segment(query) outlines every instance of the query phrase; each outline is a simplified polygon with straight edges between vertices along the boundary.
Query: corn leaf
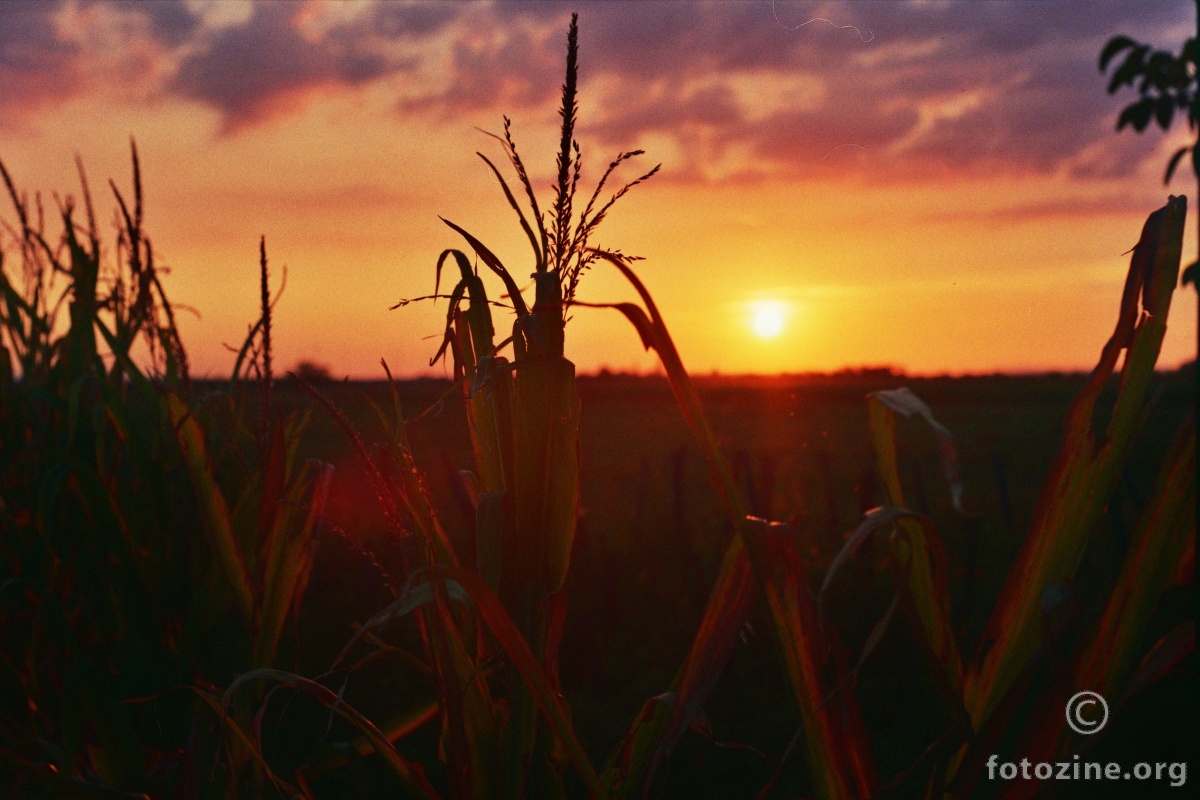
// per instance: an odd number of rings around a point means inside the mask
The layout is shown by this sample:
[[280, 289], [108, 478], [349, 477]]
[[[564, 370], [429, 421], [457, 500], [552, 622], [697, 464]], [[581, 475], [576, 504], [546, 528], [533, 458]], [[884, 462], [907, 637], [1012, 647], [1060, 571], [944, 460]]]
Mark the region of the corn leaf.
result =
[[668, 758], [673, 747], [702, 709], [733, 651], [739, 632], [748, 620], [755, 595], [753, 575], [743, 547], [728, 549], [698, 631], [693, 641], [672, 701], [669, 717], [643, 777], [633, 773], [634, 785], [650, 785], [658, 768]]
[[261, 753], [260, 749], [251, 737], [228, 713], [228, 704], [221, 704], [206, 692], [193, 686], [182, 687], [196, 696], [215, 712], [225, 727], [234, 734], [240, 752], [249, 753], [256, 763], [276, 788], [293, 796], [308, 796], [301, 793], [299, 789], [276, 775]]
[[[433, 587], [427, 580], [418, 584], [407, 587], [393, 602], [366, 621], [344, 647], [333, 663], [333, 668], [342, 663], [356, 644], [392, 622], [434, 601]], [[446, 580], [445, 585], [448, 596], [460, 602], [466, 602], [469, 598], [465, 590], [453, 580]]]
[[[614, 800], [632, 800], [649, 792], [648, 776], [651, 760], [655, 757], [668, 725], [669, 718], [675, 705], [673, 693], [668, 692], [647, 700], [631, 725], [627, 735], [607, 760], [600, 779], [604, 790], [600, 796]], [[645, 782], [646, 790], [641, 791]]]
[[[930, 649], [943, 668], [955, 694], [959, 693], [963, 678], [963, 666], [953, 629], [947, 583], [947, 562], [940, 540], [930, 524], [925, 524], [915, 515], [901, 515], [895, 521], [905, 534], [909, 548], [906, 573], [908, 581], [907, 592], [913, 608], [920, 620]], [[918, 415], [927, 421], [937, 434], [941, 456], [955, 508], [961, 509], [962, 485], [956, 452], [950, 432], [936, 420], [927, 406], [908, 389], [879, 392], [867, 396], [871, 430], [877, 456], [877, 468], [886, 491], [888, 503], [897, 508], [907, 507], [900, 477], [896, 438], [897, 412], [906, 416]]]
[[767, 569], [762, 589], [780, 636], [786, 670], [801, 713], [810, 765], [819, 798], [870, 798], [878, 782], [873, 759], [854, 694], [838, 691], [831, 698], [829, 674], [835, 673], [827, 662], [829, 649], [823, 636], [816, 603], [809, 592], [789, 526], [750, 518], [742, 534], [748, 551], [756, 551], [760, 561]]
[[[1151, 215], [1133, 252], [1116, 329], [1102, 352], [1099, 363], [1069, 413], [1063, 445], [1040, 496], [1030, 532], [1010, 573], [985, 631], [983, 659], [964, 676], [965, 703], [976, 729], [986, 719], [1038, 646], [1041, 595], [1047, 586], [1066, 581], [1073, 575], [1111, 493], [1127, 455], [1163, 339], [1172, 293], [1178, 276], [1186, 203], [1184, 197], [1172, 197], [1166, 206]], [[1093, 413], [1099, 393], [1111, 377], [1121, 351], [1126, 350], [1116, 403], [1106, 431], [1094, 431]]]
[[1118, 702], [1118, 706], [1124, 705], [1134, 696], [1168, 675], [1178, 667], [1196, 649], [1196, 625], [1194, 620], [1187, 620], [1178, 624], [1155, 644], [1133, 671], [1129, 682], [1129, 686]]
[[482, 153], [477, 152], [478, 156], [486, 163], [500, 184], [509, 204], [517, 214], [522, 228], [529, 240], [535, 256], [535, 272], [545, 271], [545, 256], [539, 246], [539, 239], [534, 233], [525, 216], [502, 175], [492, 162]]
[[621, 258], [613, 254], [597, 250], [596, 255], [616, 267], [635, 289], [645, 305], [645, 310], [633, 304], [625, 303], [608, 305], [624, 314], [634, 326], [646, 348], [655, 350], [667, 374], [668, 381], [678, 405], [712, 472], [713, 481], [730, 522], [736, 531], [740, 529], [746, 515], [744, 505], [731, 470], [720, 449], [690, 377], [684, 367], [664, 322], [650, 294], [637, 276]]
[[1196, 434], [1194, 416], [1190, 415], [1177, 433], [1139, 526], [1136, 543], [1127, 556], [1117, 583], [1108, 601], [1096, 636], [1077, 669], [1078, 689], [1096, 691], [1107, 698], [1122, 690], [1139, 654], [1140, 638], [1188, 545], [1196, 536]]
[[592, 797], [602, 797], [599, 780], [582, 745], [577, 739], [561, 696], [554, 690], [530, 648], [497, 598], [476, 575], [460, 567], [450, 567], [443, 570], [446, 579], [460, 584], [470, 596], [480, 617], [508, 656], [536, 704], [549, 723], [554, 735], [563, 745], [589, 793]]
[[[961, 512], [963, 488], [960, 463], [953, 437], [950, 431], [936, 419], [931, 410], [918, 396], [906, 387], [894, 390], [878, 391], [868, 395], [868, 401], [877, 451], [880, 461], [880, 469], [890, 493], [894, 490], [896, 496], [891, 499], [892, 504], [902, 506], [898, 464], [895, 441], [895, 413], [907, 418], [918, 416], [924, 420], [934, 432], [938, 443], [939, 455], [950, 492], [952, 505]], [[877, 416], [889, 420], [890, 429], [876, 424]], [[890, 436], [880, 435], [890, 432]]]
[[432, 612], [427, 616], [430, 639], [445, 712], [443, 741], [449, 744], [448, 767], [456, 796], [483, 799], [501, 796], [502, 779], [499, 772], [500, 740], [497, 722], [498, 708], [493, 702], [481, 668], [472, 658], [448, 608], [448, 588], [450, 581], [436, 573], [430, 584], [433, 590]]
[[253, 660], [255, 666], [270, 666], [274, 660], [279, 640], [290, 610], [297, 599], [297, 586], [311, 565], [312, 555], [310, 545], [318, 523], [322, 516], [333, 474], [333, 465], [312, 462], [310, 466], [315, 475], [312, 480], [297, 480], [293, 494], [299, 496], [302, 490], [309, 488], [309, 501], [306, 507], [300, 505], [300, 497], [289, 498], [294, 505], [286, 511], [275, 515], [268, 546], [263, 553], [265, 566], [262, 578], [261, 602]]
[[347, 721], [367, 737], [373, 747], [397, 776], [410, 795], [434, 800], [439, 796], [425, 776], [421, 766], [410, 763], [399, 754], [384, 735], [371, 721], [325, 686], [310, 679], [281, 670], [260, 668], [238, 676], [224, 693], [221, 708], [227, 710], [235, 692], [242, 686], [252, 681], [266, 680], [305, 692]]
[[486, 265], [501, 278], [517, 312], [518, 316], [523, 316], [529, 313], [528, 309], [518, 286], [510, 274], [500, 261], [489, 249], [473, 236], [456, 224], [442, 218], [443, 222], [462, 236]]
[[200, 506], [205, 530], [224, 573], [224, 583], [233, 596], [242, 618], [248, 623], [254, 619], [252, 593], [243, 556], [233, 530], [229, 510], [222, 492], [215, 480], [202, 429], [183, 401], [173, 391], [165, 394], [166, 406]]
[[[713, 473], [713, 482], [737, 535], [730, 547], [733, 551], [744, 546], [752, 571], [765, 597], [782, 648], [789, 681], [806, 726], [806, 743], [818, 782], [817, 789], [822, 798], [868, 797], [876, 782], [870, 748], [854, 696], [840, 695], [840, 708], [825, 705], [827, 687], [822, 681], [820, 670], [828, 642], [820, 635], [816, 606], [808, 592], [798, 557], [782, 530], [787, 528], [747, 518], [740, 493], [701, 405], [695, 389], [650, 294], [622, 258], [610, 253], [595, 250], [596, 255], [612, 264], [632, 284], [644, 303], [645, 310], [631, 304], [612, 305], [633, 323], [643, 341], [657, 352], [679, 407]], [[737, 557], [726, 554], [725, 564]]]

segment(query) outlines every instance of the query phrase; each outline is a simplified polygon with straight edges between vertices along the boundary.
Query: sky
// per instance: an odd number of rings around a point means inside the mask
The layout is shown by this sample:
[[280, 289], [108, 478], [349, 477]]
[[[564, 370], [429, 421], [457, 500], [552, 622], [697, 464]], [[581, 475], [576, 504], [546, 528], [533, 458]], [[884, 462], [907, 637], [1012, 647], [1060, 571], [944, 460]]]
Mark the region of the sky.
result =
[[[113, 203], [99, 197], [109, 177], [129, 192], [131, 135], [141, 157], [148, 229], [196, 374], [224, 376], [258, 309], [258, 242], [265, 235], [274, 282], [288, 276], [275, 318], [275, 362], [286, 368], [308, 359], [349, 377], [379, 377], [383, 357], [398, 375], [446, 374], [444, 365], [428, 366], [439, 340], [446, 304], [424, 302], [389, 311], [399, 300], [432, 293], [438, 253], [467, 246], [438, 216], [457, 222], [487, 244], [523, 284], [533, 261], [517, 220], [478, 151], [507, 168], [496, 140], [506, 116], [545, 207], [550, 201], [568, 20], [579, 10], [581, 185], [589, 192], [617, 152], [646, 150], [618, 173], [616, 187], [661, 162], [661, 171], [617, 202], [593, 243], [645, 258], [637, 265], [691, 371], [729, 374], [820, 371], [886, 365], [918, 374], [1090, 369], [1114, 326], [1129, 255], [1146, 217], [1172, 193], [1190, 195], [1184, 264], [1196, 254], [1195, 181], [1185, 163], [1168, 187], [1161, 181], [1168, 156], [1189, 137], [1181, 118], [1170, 131], [1114, 132], [1117, 115], [1135, 93], [1108, 94], [1096, 61], [1105, 41], [1119, 32], [1173, 51], [1195, 31], [1195, 5], [1187, 0], [1130, 3], [1095, 0], [904, 0], [829, 2], [416, 3], [50, 0], [0, 3], [0, 158], [24, 192], [78, 193], [74, 156], [82, 158], [104, 219], [115, 221]], [[578, 308], [567, 327], [567, 354], [581, 370], [652, 371], [656, 365], [624, 318], [614, 311]], [[1196, 293], [1178, 292], [1160, 364], [1172, 368], [1196, 357]], [[591, 303], [635, 299], [627, 285], [602, 264], [584, 276], [578, 297]]]

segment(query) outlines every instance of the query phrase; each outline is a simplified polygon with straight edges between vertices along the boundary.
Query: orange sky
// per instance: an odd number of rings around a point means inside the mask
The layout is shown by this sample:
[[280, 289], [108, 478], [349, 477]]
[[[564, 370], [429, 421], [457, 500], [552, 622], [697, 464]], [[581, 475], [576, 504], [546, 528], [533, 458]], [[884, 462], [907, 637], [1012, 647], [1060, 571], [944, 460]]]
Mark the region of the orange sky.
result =
[[[1113, 132], [1116, 115], [1134, 94], [1107, 95], [1095, 59], [1106, 38], [1120, 32], [1176, 49], [1194, 23], [1193, 3], [845, 3], [581, 4], [581, 142], [588, 191], [615, 153], [640, 146], [648, 152], [624, 177], [661, 162], [662, 172], [618, 203], [595, 242], [646, 258], [639, 265], [691, 370], [731, 373], [823, 370], [885, 364], [921, 373], [1090, 368], [1111, 331], [1131, 247], [1147, 214], [1173, 193], [1196, 192], [1186, 163], [1169, 189], [1160, 181], [1167, 156], [1188, 131]], [[442, 248], [465, 246], [437, 215], [461, 224], [491, 246], [517, 276], [531, 270], [527, 243], [476, 149], [502, 161], [499, 146], [474, 128], [499, 132], [506, 112], [547, 205], [569, 5], [220, 3], [140, 4], [78, 1], [0, 7], [0, 158], [24, 190], [75, 192], [74, 153], [81, 154], [97, 195], [107, 177], [129, 186], [128, 136], [135, 135], [142, 158], [149, 236], [171, 272], [165, 283], [173, 299], [200, 311], [181, 322], [196, 373], [226, 375], [233, 360], [221, 343], [237, 344], [257, 314], [257, 244], [264, 233], [276, 277], [286, 263], [289, 282], [276, 315], [276, 361], [287, 367], [307, 357], [354, 377], [377, 376], [380, 356], [404, 376], [427, 372], [445, 305], [388, 310], [397, 300], [432, 292], [434, 262]], [[568, 355], [583, 369], [652, 370], [632, 329], [615, 311], [579, 309], [568, 328]], [[1196, 294], [1178, 293], [1161, 363], [1171, 368], [1195, 356]], [[584, 279], [579, 297], [595, 302], [630, 298], [631, 292], [600, 267]], [[749, 309], [762, 300], [784, 309], [783, 331], [772, 339], [756, 336]], [[1184, 263], [1196, 254], [1194, 211], [1188, 221]]]

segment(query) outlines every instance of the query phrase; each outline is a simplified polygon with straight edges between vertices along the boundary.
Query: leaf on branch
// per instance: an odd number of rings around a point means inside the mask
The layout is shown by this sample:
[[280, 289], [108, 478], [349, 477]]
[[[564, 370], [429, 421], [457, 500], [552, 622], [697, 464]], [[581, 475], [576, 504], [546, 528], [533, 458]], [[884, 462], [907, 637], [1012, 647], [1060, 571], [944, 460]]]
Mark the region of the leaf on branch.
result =
[[1129, 37], [1121, 34], [1110, 39], [1105, 46], [1102, 51], [1099, 58], [1099, 69], [1102, 73], [1106, 71], [1109, 63], [1114, 57], [1124, 50], [1136, 46], [1136, 42]]
[[1141, 132], [1147, 127], [1156, 105], [1154, 98], [1145, 98], [1129, 105], [1121, 112], [1117, 122], [1117, 131], [1121, 130], [1127, 125], [1132, 125], [1136, 131]]
[[1113, 93], [1119, 88], [1124, 85], [1132, 86], [1135, 79], [1146, 71], [1145, 58], [1150, 49], [1147, 45], [1136, 45], [1114, 73], [1108, 88], [1109, 94]]
[[1155, 111], [1155, 116], [1158, 123], [1164, 131], [1169, 129], [1174, 113], [1175, 105], [1170, 95], [1164, 94], [1157, 99]]
[[1191, 149], [1190, 145], [1179, 148], [1172, 156], [1169, 161], [1166, 169], [1163, 181], [1164, 185], [1169, 182], [1182, 157]]

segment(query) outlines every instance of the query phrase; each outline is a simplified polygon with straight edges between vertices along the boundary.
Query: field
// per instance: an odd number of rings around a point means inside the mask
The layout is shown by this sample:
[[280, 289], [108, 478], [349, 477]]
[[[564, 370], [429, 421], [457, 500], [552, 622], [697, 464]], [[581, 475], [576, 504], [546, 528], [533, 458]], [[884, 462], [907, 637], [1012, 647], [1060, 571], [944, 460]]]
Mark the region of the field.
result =
[[[262, 315], [246, 339], [230, 381], [194, 380], [143, 232], [135, 150], [135, 200], [119, 239], [116, 271], [106, 273], [93, 222], [79, 229], [65, 204], [62, 246], [52, 247], [9, 185], [22, 227], [23, 291], [5, 274], [5, 345], [0, 386], [4, 652], [3, 773], [16, 797], [243, 796], [367, 797], [397, 791], [424, 796], [881, 797], [988, 797], [1037, 787], [983, 780], [988, 754], [1161, 759], [1179, 786], [1194, 733], [1194, 365], [1173, 374], [1153, 370], [1178, 267], [1184, 204], [1178, 197], [1152, 217], [1133, 257], [1116, 331], [1091, 374], [913, 378], [880, 369], [795, 377], [689, 377], [652, 299], [622, 256], [594, 251], [626, 275], [645, 305], [616, 305], [665, 365], [660, 377], [578, 376], [563, 354], [565, 269], [541, 272], [533, 309], [518, 303], [513, 363], [495, 355], [492, 308], [465, 255], [450, 250], [462, 277], [452, 292], [446, 339], [455, 379], [361, 384], [277, 374], [272, 365], [270, 285], [265, 241], [261, 246]], [[1115, 699], [1111, 729], [1097, 744], [1073, 742], [1057, 709], [1076, 686], [1098, 686]], [[486, 247], [463, 232], [475, 251], [513, 283]], [[136, 342], [149, 344], [150, 367], [133, 363]]]
[[[619, 152], [589, 195], [579, 187], [577, 15], [570, 17], [553, 200], [542, 206], [510, 128], [492, 137], [505, 169], [480, 154], [533, 254], [530, 286], [464, 227], [449, 221], [432, 294], [396, 304], [438, 301], [445, 379], [399, 381], [337, 382], [318, 364], [281, 368], [274, 322], [281, 283], [260, 237], [258, 309], [225, 381], [195, 376], [144, 222], [140, 158], [132, 142], [132, 190], [110, 183], [116, 207], [116, 244], [103, 243], [81, 161], [79, 198], [54, 194], [57, 216], [0, 170], [13, 210], [0, 243], [0, 788], [13, 798], [457, 798], [463, 800], [694, 798], [1002, 798], [1130, 796], [1128, 783], [1098, 778], [1131, 769], [1141, 797], [1184, 794], [1195, 729], [1196, 362], [1174, 373], [1158, 369], [1173, 298], [1179, 296], [1187, 199], [1177, 195], [1149, 214], [1133, 248], [1113, 327], [1090, 373], [916, 378], [878, 369], [770, 377], [689, 375], [664, 317], [638, 275], [638, 259], [592, 243], [611, 206], [660, 170], [657, 165], [617, 188], [615, 174], [642, 151]], [[578, 374], [569, 340], [574, 309], [618, 311], [661, 365], [658, 375]], [[613, 274], [639, 302], [595, 303], [576, 295], [590, 270]], [[755, 329], [775, 336], [786, 315], [768, 301]], [[1080, 763], [1084, 781], [1062, 783], [1043, 770]]]
[[[873, 370], [825, 376], [698, 378], [702, 401], [758, 515], [793, 521], [815, 585], [865, 510], [881, 503], [864, 397], [869, 392], [908, 386], [927, 402], [955, 437], [964, 472], [966, 514], [953, 511], [931, 433], [915, 421], [902, 428], [905, 477], [916, 496], [915, 507], [935, 518], [954, 565], [949, 589], [965, 653], [974, 649], [1031, 518], [1039, 489], [1054, 459], [1068, 408], [1087, 376], [1066, 374], [948, 378], [916, 378]], [[604, 374], [580, 378], [582, 509], [568, 585], [568, 623], [562, 646], [562, 680], [580, 735], [594, 760], [603, 762], [647, 697], [666, 691], [699, 622], [722, 552], [731, 534], [703, 465], [664, 378]], [[300, 653], [301, 672], [319, 672], [358, 624], [390, 599], [374, 562], [396, 571], [395, 556], [376, 503], [344, 437], [318, 411], [304, 446], [306, 455], [338, 464], [328, 507], [328, 524], [346, 537], [325, 533], [300, 627], [323, 635]], [[709, 705], [713, 738], [756, 749], [718, 747], [695, 734], [684, 742], [671, 775], [674, 797], [698, 796], [702, 786], [718, 786], [718, 797], [749, 797], [765, 782], [798, 725], [761, 610]], [[1152, 487], [1160, 455], [1196, 396], [1193, 372], [1189, 369], [1156, 376], [1157, 398], [1105, 519], [1102, 546], [1079, 580], [1112, 581]], [[415, 454], [465, 564], [474, 560], [473, 519], [457, 472], [472, 466], [462, 402], [453, 394], [436, 412], [409, 426]], [[902, 698], [920, 670], [910, 646], [896, 636], [863, 669], [864, 705], [875, 691], [882, 706], [870, 726], [883, 743], [880, 772], [900, 772], [919, 758], [929, 721], [918, 697]], [[1148, 698], [1119, 723], [1117, 753], [1184, 757], [1197, 710], [1194, 682], [1182, 677]], [[838, 598], [853, 647], [888, 605], [887, 589], [864, 572]], [[342, 383], [324, 389], [364, 432], [379, 428], [366, 398], [382, 401], [386, 385]], [[400, 383], [401, 403], [412, 415], [436, 404], [450, 383], [430, 380]], [[1149, 636], [1164, 634], [1194, 603], [1194, 587], [1165, 597]], [[299, 409], [312, 401], [295, 388], [283, 396]], [[795, 759], [785, 777], [802, 783], [804, 766]]]
[[[586, 249], [587, 222], [558, 269], [538, 271], [532, 309], [517, 299], [514, 335], [499, 345], [485, 286], [463, 252], [447, 250], [462, 276], [451, 293], [444, 344], [455, 379], [338, 384], [313, 367], [282, 375], [272, 365], [270, 276], [265, 241], [260, 244], [261, 316], [238, 353], [230, 381], [194, 380], [144, 233], [136, 151], [132, 210], [113, 186], [124, 216], [115, 268], [105, 266], [85, 185], [86, 229], [64, 203], [62, 245], [53, 246], [9, 182], [20, 222], [22, 277], [3, 276], [5, 343], [0, 381], [0, 525], [7, 575], [0, 587], [6, 670], [0, 760], [14, 796], [367, 797], [397, 791], [420, 797], [696, 797], [906, 797], [1024, 795], [1038, 786], [983, 781], [988, 755], [1155, 757], [1182, 786], [1196, 703], [1194, 687], [1194, 365], [1173, 374], [1153, 371], [1178, 270], [1185, 203], [1178, 197], [1152, 216], [1133, 256], [1116, 330], [1092, 374], [913, 378], [881, 369], [808, 376], [690, 378], [652, 299], [622, 255]], [[645, 304], [614, 304], [661, 359], [663, 376], [578, 375], [564, 354], [566, 294], [589, 257], [613, 264]], [[1056, 709], [1076, 686], [1097, 686], [1114, 697], [1113, 724], [1098, 746], [1073, 742]], [[459, 232], [518, 299], [514, 281], [484, 244]], [[150, 365], [134, 363], [135, 346], [148, 346]], [[514, 361], [495, 354], [511, 341]]]

